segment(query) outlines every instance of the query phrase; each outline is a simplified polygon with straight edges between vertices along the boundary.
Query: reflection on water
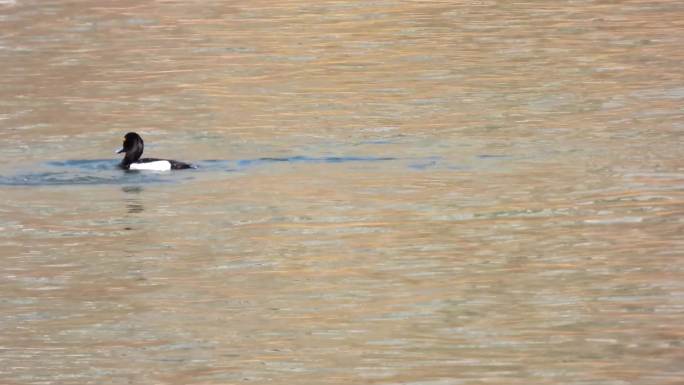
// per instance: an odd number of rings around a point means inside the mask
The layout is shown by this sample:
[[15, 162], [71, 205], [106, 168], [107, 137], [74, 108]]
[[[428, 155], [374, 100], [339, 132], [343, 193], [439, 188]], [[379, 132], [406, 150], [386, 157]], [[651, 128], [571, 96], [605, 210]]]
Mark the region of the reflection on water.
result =
[[[682, 5], [678, 2], [505, 2], [307, 1], [226, 3], [218, 1], [0, 1], [0, 154], [0, 377], [2, 384], [266, 384], [674, 384], [682, 382], [684, 285], [682, 108]], [[196, 162], [201, 168], [179, 172], [123, 172], [111, 152], [128, 130], [142, 133], [150, 155]]]
[[122, 189], [123, 193], [130, 194], [131, 197], [126, 199], [127, 212], [131, 214], [135, 214], [140, 213], [144, 211], [144, 205], [140, 202], [142, 202], [138, 196], [136, 196], [144, 191], [142, 187], [138, 186], [124, 186]]

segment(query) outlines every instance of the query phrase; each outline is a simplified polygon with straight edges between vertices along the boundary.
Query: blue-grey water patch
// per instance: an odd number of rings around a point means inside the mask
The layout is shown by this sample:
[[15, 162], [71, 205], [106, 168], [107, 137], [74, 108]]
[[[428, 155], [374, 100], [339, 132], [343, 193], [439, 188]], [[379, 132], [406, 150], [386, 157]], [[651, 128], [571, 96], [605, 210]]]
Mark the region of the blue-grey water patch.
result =
[[82, 185], [110, 185], [133, 184], [164, 183], [172, 182], [178, 176], [173, 176], [169, 173], [150, 173], [122, 170], [117, 167], [118, 161], [110, 159], [81, 159], [77, 160], [50, 161], [38, 166], [35, 170], [18, 173], [14, 175], [0, 175], [0, 186], [59, 186]]
[[424, 170], [430, 168], [436, 167], [441, 160], [441, 157], [425, 157], [427, 158], [415, 159], [407, 166], [410, 168], [416, 170]]
[[226, 160], [222, 160], [216, 159], [193, 162], [194, 165], [198, 166], [198, 170], [205, 171], [217, 171], [222, 170], [231, 172], [234, 171], [244, 171], [247, 169], [255, 167], [274, 166], [286, 164], [330, 164], [351, 163], [374, 162], [385, 162], [401, 160], [401, 158], [391, 157], [344, 156], [319, 157], [301, 156], [292, 156], [288, 157], [265, 157], [248, 159]]
[[236, 166], [243, 167], [268, 164], [271, 163], [336, 163], [361, 162], [376, 162], [397, 160], [400, 158], [390, 157], [378, 157], [356, 156], [342, 156], [320, 157], [298, 156], [294, 156], [290, 157], [267, 157], [252, 159], [246, 159], [235, 161]]
[[111, 185], [168, 183], [179, 182], [193, 179], [196, 173], [206, 173], [210, 172], [219, 173], [242, 171], [255, 167], [284, 164], [333, 164], [358, 163], [400, 162], [399, 165], [416, 170], [423, 170], [436, 167], [443, 163], [443, 159], [437, 156], [423, 157], [408, 157], [404, 158], [387, 156], [382, 157], [362, 156], [338, 156], [318, 157], [298, 155], [287, 157], [265, 157], [249, 159], [227, 160], [214, 159], [191, 162], [198, 168], [179, 172], [162, 172], [122, 170], [118, 168], [118, 161], [111, 159], [85, 159], [54, 161], [46, 162], [33, 171], [20, 173], [8, 176], [0, 175], [0, 186], [54, 186], [77, 185]]
[[[34, 171], [15, 174], [10, 176], [0, 175], [0, 186], [54, 186], [77, 185], [105, 185], [171, 183], [192, 180], [197, 173], [208, 173], [243, 172], [251, 168], [273, 166], [285, 164], [327, 164], [395, 162], [398, 166], [418, 171], [440, 168], [451, 170], [462, 170], [463, 166], [449, 163], [439, 156], [411, 157], [400, 157], [384, 156], [380, 157], [364, 156], [335, 156], [321, 157], [298, 155], [287, 157], [264, 157], [248, 159], [226, 160], [217, 159], [203, 160], [192, 162], [196, 169], [179, 172], [125, 171], [118, 168], [118, 161], [113, 159], [85, 159], [50, 161], [43, 164]], [[512, 159], [507, 155], [481, 154], [475, 157], [481, 160], [498, 160]]]
[[509, 155], [488, 154], [481, 154], [476, 156], [479, 159], [510, 159], [513, 158]]
[[61, 168], [73, 168], [87, 170], [108, 170], [115, 169], [118, 163], [118, 161], [110, 159], [94, 159], [92, 160], [74, 160], [52, 161], [45, 163], [50, 166]]
[[11, 176], [0, 176], [0, 186], [57, 186], [80, 185], [105, 185], [159, 183], [165, 183], [171, 181], [162, 175], [153, 175], [134, 172], [127, 172], [119, 171], [116, 173], [105, 173], [101, 175], [88, 174], [80, 172], [58, 171], [43, 171], [20, 174]]

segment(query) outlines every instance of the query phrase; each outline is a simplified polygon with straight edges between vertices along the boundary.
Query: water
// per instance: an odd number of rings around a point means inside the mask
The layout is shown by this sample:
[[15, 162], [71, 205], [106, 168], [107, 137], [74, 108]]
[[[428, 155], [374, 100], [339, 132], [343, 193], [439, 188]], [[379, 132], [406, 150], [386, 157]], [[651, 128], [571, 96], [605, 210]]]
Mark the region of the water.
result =
[[[682, 147], [684, 82], [681, 25], [684, 7], [680, 2], [628, 1], [521, 2], [299, 1], [273, 2], [165, 1], [14, 1], [0, 1], [0, 274], [0, 382], [4, 384], [421, 384], [677, 384], [684, 381], [684, 282], [684, 167]], [[197, 164], [199, 169], [167, 173], [125, 172], [116, 168], [118, 157], [112, 154], [128, 131], [138, 131], [146, 141], [146, 156], [172, 158]]]

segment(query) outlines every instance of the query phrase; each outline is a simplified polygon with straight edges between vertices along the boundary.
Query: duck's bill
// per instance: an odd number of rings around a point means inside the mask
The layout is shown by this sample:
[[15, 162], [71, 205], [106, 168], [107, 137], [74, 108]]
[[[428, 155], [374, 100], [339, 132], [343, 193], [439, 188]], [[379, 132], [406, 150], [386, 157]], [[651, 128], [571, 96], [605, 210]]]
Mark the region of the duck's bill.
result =
[[124, 148], [123, 147], [119, 149], [114, 153], [119, 154], [124, 152]]

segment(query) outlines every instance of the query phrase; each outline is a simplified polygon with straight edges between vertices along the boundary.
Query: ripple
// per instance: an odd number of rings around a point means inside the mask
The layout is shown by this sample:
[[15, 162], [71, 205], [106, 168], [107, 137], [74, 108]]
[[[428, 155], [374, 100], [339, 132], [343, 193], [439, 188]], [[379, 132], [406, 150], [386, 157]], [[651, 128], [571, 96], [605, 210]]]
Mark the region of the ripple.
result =
[[407, 168], [421, 170], [436, 167], [442, 163], [442, 158], [433, 156], [409, 158], [360, 156], [339, 156], [317, 157], [299, 155], [287, 157], [265, 157], [249, 159], [227, 160], [216, 159], [195, 161], [191, 162], [199, 168], [180, 172], [165, 172], [122, 170], [118, 168], [118, 161], [111, 159], [85, 159], [54, 161], [50, 161], [43, 164], [38, 171], [28, 172], [11, 176], [0, 176], [0, 186], [52, 186], [75, 185], [108, 185], [131, 184], [163, 183], [176, 182], [192, 179], [196, 173], [225, 172], [243, 171], [250, 168], [282, 164], [335, 164], [356, 163], [403, 162]]
[[265, 157], [261, 158], [240, 160], [236, 161], [236, 166], [248, 166], [272, 163], [281, 163], [285, 162], [290, 163], [337, 163], [360, 162], [377, 162], [397, 160], [399, 158], [389, 157], [379, 157], [357, 156], [342, 156], [320, 157], [298, 156], [294, 156], [290, 157]]
[[21, 174], [12, 176], [0, 176], [0, 185], [5, 186], [59, 186], [82, 185], [108, 185], [131, 184], [162, 183], [170, 182], [162, 175], [157, 175], [146, 173], [137, 173], [120, 171], [97, 175], [80, 172], [58, 171], [46, 171]]

